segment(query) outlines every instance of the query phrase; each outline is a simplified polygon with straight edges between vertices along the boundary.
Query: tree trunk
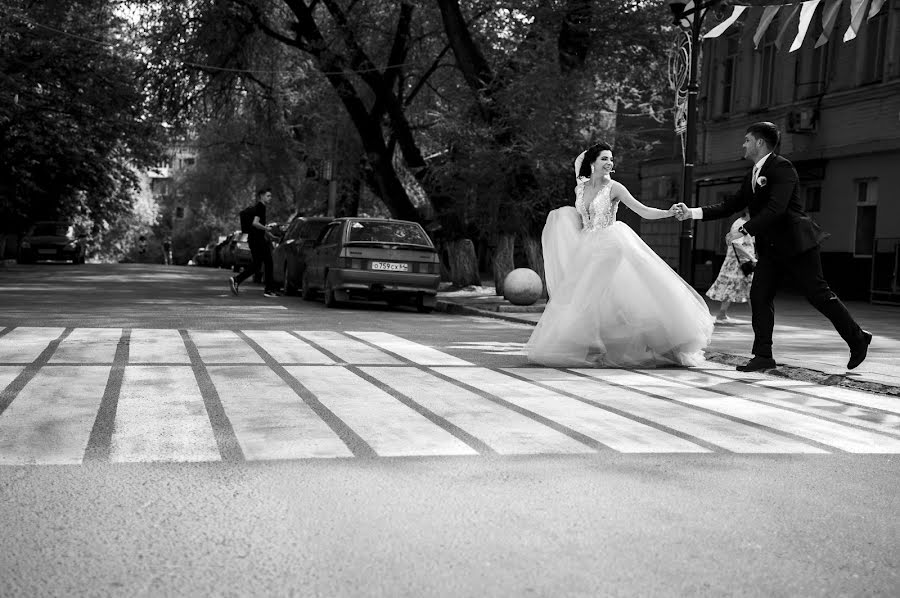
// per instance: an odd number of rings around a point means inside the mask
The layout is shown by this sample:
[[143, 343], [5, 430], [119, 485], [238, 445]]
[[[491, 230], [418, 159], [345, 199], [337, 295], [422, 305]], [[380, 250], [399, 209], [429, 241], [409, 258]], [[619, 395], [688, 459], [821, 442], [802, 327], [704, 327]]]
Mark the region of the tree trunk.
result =
[[447, 256], [450, 266], [450, 280], [455, 287], [463, 287], [471, 285], [480, 286], [481, 282], [478, 267], [478, 261], [473, 242], [468, 238], [453, 240], [446, 243]]
[[514, 268], [514, 262], [513, 258], [515, 235], [508, 233], [500, 233], [497, 237], [497, 244], [492, 257], [492, 263], [496, 295], [503, 296], [503, 283], [506, 277]]
[[542, 249], [540, 241], [536, 236], [525, 234], [522, 237], [524, 248], [529, 267], [539, 275], [542, 281], [542, 297], [547, 297], [547, 292]]

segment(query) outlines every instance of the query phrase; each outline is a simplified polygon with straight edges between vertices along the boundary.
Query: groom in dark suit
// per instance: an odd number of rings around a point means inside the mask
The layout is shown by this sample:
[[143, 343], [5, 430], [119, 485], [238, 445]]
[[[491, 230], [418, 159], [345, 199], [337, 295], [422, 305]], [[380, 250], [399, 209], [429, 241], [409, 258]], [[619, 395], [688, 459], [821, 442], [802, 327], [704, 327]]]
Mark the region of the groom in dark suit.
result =
[[743, 181], [739, 192], [718, 204], [690, 209], [682, 202], [675, 207], [678, 220], [690, 218], [707, 220], [720, 219], [749, 207], [750, 219], [742, 227], [726, 236], [726, 242], [730, 243], [747, 235], [755, 237], [758, 259], [750, 291], [750, 299], [754, 336], [753, 357], [747, 364], [736, 367], [740, 371], [757, 371], [777, 366], [772, 354], [772, 339], [774, 324], [774, 300], [781, 277], [788, 276], [797, 285], [811, 304], [828, 318], [850, 348], [850, 358], [846, 368], [854, 369], [865, 359], [872, 335], [860, 328], [841, 301], [830, 288], [823, 275], [819, 246], [825, 235], [805, 212], [799, 196], [798, 174], [790, 161], [772, 152], [779, 142], [779, 131], [772, 122], [759, 122], [748, 126], [744, 139], [744, 158], [755, 164]]

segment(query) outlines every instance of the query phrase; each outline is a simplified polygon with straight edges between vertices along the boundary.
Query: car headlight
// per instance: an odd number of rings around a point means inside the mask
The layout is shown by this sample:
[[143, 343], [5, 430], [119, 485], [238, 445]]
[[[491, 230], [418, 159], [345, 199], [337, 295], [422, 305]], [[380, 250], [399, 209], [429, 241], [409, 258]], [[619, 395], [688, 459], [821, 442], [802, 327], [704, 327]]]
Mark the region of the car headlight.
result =
[[75, 242], [71, 242], [67, 244], [66, 244], [64, 248], [64, 250], [70, 251], [78, 249], [77, 248], [77, 243]]

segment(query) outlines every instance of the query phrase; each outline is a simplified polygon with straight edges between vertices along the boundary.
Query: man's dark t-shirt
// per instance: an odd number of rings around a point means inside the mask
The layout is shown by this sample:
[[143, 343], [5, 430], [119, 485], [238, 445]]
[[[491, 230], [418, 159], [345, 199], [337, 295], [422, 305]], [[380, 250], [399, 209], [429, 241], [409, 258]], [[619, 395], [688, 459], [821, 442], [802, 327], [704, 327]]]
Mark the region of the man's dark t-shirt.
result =
[[[260, 244], [264, 244], [265, 240], [265, 231], [262, 230], [252, 225], [251, 230], [248, 234], [248, 244], [253, 245]], [[267, 223], [266, 216], [266, 205], [259, 201], [254, 207], [253, 218], [258, 217], [260, 224], [264, 225]]]

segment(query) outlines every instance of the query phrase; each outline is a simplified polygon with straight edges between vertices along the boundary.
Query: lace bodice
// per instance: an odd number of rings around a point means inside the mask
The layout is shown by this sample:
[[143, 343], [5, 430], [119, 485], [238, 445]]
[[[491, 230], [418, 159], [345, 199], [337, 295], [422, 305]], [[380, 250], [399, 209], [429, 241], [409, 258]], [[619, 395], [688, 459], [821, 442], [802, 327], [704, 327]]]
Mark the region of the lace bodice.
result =
[[589, 205], [585, 205], [584, 188], [588, 179], [583, 178], [578, 180], [575, 192], [576, 197], [575, 206], [582, 219], [583, 231], [591, 232], [605, 228], [615, 223], [619, 200], [611, 200], [610, 196], [612, 184], [605, 184], [591, 201]]

